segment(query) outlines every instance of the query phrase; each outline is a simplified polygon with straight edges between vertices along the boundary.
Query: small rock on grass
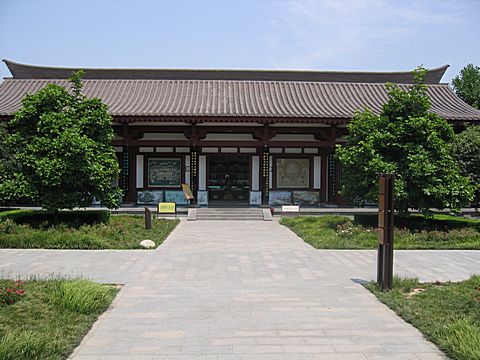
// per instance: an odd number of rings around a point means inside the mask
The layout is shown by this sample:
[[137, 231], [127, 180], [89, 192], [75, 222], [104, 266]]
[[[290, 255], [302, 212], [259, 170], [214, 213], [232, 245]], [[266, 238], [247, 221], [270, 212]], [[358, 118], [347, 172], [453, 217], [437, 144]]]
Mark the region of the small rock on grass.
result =
[[145, 248], [155, 248], [156, 244], [151, 240], [147, 239], [140, 241], [140, 246], [144, 247]]

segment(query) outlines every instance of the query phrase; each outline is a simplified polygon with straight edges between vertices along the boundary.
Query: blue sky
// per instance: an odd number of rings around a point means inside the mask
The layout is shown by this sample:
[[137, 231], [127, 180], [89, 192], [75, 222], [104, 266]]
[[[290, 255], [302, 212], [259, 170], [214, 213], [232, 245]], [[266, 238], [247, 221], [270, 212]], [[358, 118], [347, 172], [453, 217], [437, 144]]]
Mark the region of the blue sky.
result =
[[[372, 0], [178, 0], [0, 0], [0, 57], [24, 63], [55, 66], [110, 67], [292, 69], [383, 71], [410, 70], [421, 64], [431, 68], [447, 64], [451, 65], [443, 81], [448, 82], [470, 61], [480, 66], [480, 47], [478, 43], [480, 32], [480, 0], [404, 0], [400, 1]], [[1, 63], [0, 74], [2, 78], [10, 75], [5, 65]]]

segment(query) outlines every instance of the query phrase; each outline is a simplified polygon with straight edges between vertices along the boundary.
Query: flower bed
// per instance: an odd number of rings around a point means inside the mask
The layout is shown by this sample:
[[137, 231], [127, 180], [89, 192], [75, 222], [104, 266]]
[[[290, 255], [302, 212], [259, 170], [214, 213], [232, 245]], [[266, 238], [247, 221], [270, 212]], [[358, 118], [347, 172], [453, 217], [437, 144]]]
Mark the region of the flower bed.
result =
[[18, 224], [11, 219], [0, 219], [0, 248], [38, 248], [61, 249], [143, 249], [140, 245], [140, 241], [147, 239], [153, 240], [158, 247], [178, 224], [178, 220], [155, 219], [152, 223], [152, 229], [147, 231], [144, 227], [144, 218], [140, 216], [123, 215], [121, 216], [112, 216], [107, 224], [103, 223], [88, 225], [83, 225], [77, 228], [63, 224], [55, 226], [42, 226], [38, 228], [23, 224]]
[[28, 280], [24, 282], [17, 282], [9, 280], [0, 280], [0, 290], [12, 289], [9, 294], [16, 293], [13, 297], [9, 295], [1, 298], [7, 301], [0, 304], [0, 360], [66, 359], [81, 340], [101, 313], [105, 311], [114, 298], [119, 289], [115, 286], [98, 284], [85, 280], [58, 280]]
[[21, 299], [25, 294], [24, 285], [26, 284], [22, 281], [18, 280], [13, 283], [14, 284], [8, 285], [0, 286], [0, 306], [5, 305], [11, 305], [15, 303]]
[[[314, 247], [320, 249], [373, 249], [377, 247], [378, 241], [378, 234], [375, 228], [360, 223], [345, 216], [328, 216], [308, 217], [303, 216], [292, 218], [282, 218], [281, 223], [292, 230], [305, 241]], [[410, 227], [395, 228], [394, 237], [395, 249], [480, 249], [480, 221], [470, 220], [459, 218], [457, 222], [455, 217], [449, 217], [444, 221], [434, 218], [430, 220], [434, 223], [429, 223], [430, 219], [421, 217], [418, 221], [415, 215], [414, 226]], [[399, 221], [400, 225], [405, 224]], [[441, 215], [444, 219], [446, 215]]]

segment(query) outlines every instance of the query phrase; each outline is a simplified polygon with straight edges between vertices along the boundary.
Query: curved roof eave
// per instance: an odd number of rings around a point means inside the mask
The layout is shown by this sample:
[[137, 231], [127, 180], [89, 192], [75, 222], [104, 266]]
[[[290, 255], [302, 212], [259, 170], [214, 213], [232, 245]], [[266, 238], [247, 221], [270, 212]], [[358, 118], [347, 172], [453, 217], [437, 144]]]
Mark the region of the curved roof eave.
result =
[[[10, 71], [14, 79], [65, 79], [70, 77], [73, 71], [81, 69], [85, 71], [84, 79], [137, 79], [184, 80], [219, 80], [274, 81], [300, 81], [325, 82], [372, 83], [383, 83], [388, 82], [409, 84], [413, 82], [413, 71], [387, 72], [345, 71], [284, 70], [210, 69], [188, 69], [116, 68], [76, 68], [43, 66], [24, 64], [5, 59], [4, 62]], [[427, 70], [426, 79], [426, 84], [438, 84], [450, 65], [445, 65], [440, 67]]]

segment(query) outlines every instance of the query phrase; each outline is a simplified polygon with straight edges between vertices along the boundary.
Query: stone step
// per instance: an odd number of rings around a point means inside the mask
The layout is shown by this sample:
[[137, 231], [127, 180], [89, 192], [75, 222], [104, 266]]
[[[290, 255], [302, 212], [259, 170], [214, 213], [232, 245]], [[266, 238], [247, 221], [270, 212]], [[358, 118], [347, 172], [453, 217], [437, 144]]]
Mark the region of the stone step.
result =
[[263, 215], [262, 213], [250, 214], [219, 214], [221, 213], [215, 214], [207, 214], [197, 213], [197, 218], [198, 216], [202, 216], [221, 217], [259, 217], [263, 217]]
[[262, 209], [260, 208], [229, 208], [221, 207], [217, 208], [207, 207], [199, 207], [201, 208], [196, 208], [202, 211], [225, 211], [227, 212], [232, 211], [237, 212], [254, 211], [258, 211]]
[[238, 221], [264, 221], [263, 217], [259, 218], [260, 217], [246, 217], [242, 218], [236, 217], [218, 217], [214, 218], [210, 217], [197, 217], [196, 221], [209, 221], [207, 220], [215, 221], [219, 220]]
[[212, 215], [216, 215], [233, 216], [252, 215], [262, 215], [263, 212], [262, 211], [252, 212], [206, 212], [198, 211], [197, 209], [197, 214]]
[[211, 217], [213, 218], [218, 217], [235, 218], [252, 217], [256, 217], [263, 218], [263, 213], [258, 214], [237, 214], [233, 215], [229, 214], [207, 214], [197, 213], [197, 218], [202, 217]]
[[246, 220], [264, 221], [264, 209], [258, 208], [197, 208], [190, 211], [189, 214], [188, 220], [241, 220], [248, 221]]
[[201, 210], [197, 210], [198, 213], [207, 214], [223, 214], [232, 215], [251, 214], [261, 214], [262, 212], [262, 210], [252, 211], [204, 211], [200, 209]]

